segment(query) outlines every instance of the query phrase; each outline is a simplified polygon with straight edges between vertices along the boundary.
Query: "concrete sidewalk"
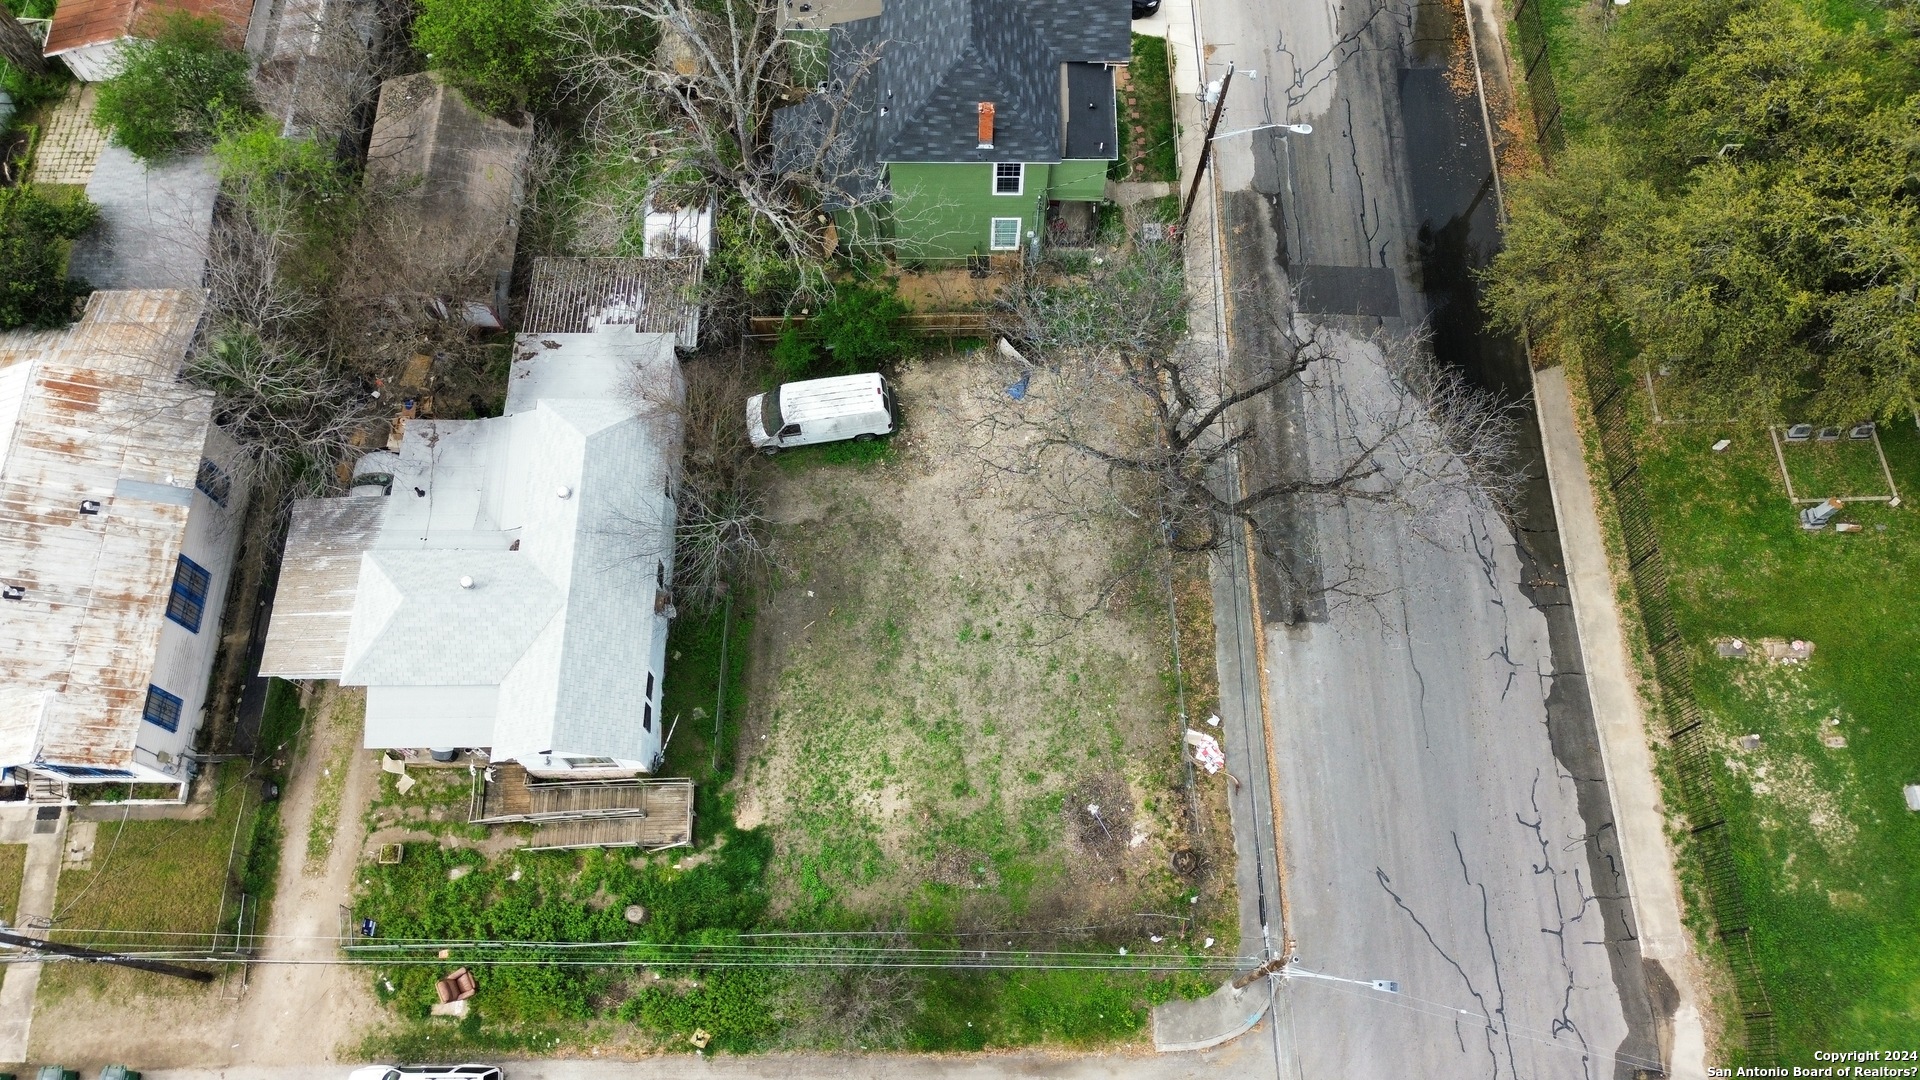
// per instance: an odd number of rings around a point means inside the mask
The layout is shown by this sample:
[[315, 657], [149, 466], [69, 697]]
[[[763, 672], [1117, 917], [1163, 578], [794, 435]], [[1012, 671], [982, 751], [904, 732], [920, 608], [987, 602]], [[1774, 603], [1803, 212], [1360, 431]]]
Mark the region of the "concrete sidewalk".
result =
[[1596, 505], [1563, 367], [1534, 371], [1536, 403], [1580, 643], [1642, 956], [1665, 973], [1678, 998], [1671, 1029], [1658, 1032], [1663, 1059], [1675, 1080], [1693, 1080], [1706, 1077], [1704, 1028], [1694, 981], [1694, 961], [1681, 914], [1681, 901], [1640, 700], [1631, 668]]
[[[1274, 841], [1276, 816], [1272, 798], [1260, 647], [1261, 631], [1250, 578], [1248, 553], [1237, 530], [1228, 544], [1213, 556], [1210, 564], [1221, 725], [1216, 729], [1194, 722], [1219, 738], [1225, 754], [1234, 845], [1242, 956], [1273, 957], [1284, 945], [1278, 856]], [[1153, 1010], [1154, 1047], [1164, 1053], [1201, 1050], [1221, 1045], [1253, 1029], [1272, 1006], [1273, 980], [1262, 980], [1238, 992], [1226, 984], [1204, 999], [1169, 1002]], [[1181, 135], [1178, 150], [1183, 180], [1166, 186], [1168, 193], [1184, 193], [1200, 154], [1206, 116], [1197, 92], [1205, 84], [1195, 0], [1165, 0], [1158, 15], [1135, 24], [1135, 31], [1165, 37], [1169, 44], [1174, 111]], [[1191, 343], [1227, 362], [1227, 288], [1218, 248], [1214, 184], [1202, 183], [1184, 238], [1187, 282], [1191, 293]]]
[[[20, 843], [28, 846], [14, 923], [21, 926], [46, 925], [38, 921], [52, 917], [62, 855], [62, 844], [68, 819], [63, 810], [57, 818], [39, 820], [39, 806], [20, 804], [0, 809], [0, 843]], [[26, 1061], [34, 1001], [42, 965], [38, 963], [8, 963], [0, 980], [0, 1065]]]

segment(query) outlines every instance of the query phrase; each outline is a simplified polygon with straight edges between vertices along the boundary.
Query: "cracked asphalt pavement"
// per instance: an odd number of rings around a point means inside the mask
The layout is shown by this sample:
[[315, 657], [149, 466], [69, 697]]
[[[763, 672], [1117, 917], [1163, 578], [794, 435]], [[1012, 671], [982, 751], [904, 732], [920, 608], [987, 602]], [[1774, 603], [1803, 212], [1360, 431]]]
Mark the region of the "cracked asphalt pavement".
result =
[[[1638, 951], [1546, 484], [1536, 479], [1511, 519], [1447, 504], [1418, 524], [1379, 504], [1352, 504], [1275, 517], [1270, 531], [1287, 553], [1259, 573], [1290, 941], [1301, 969], [1339, 977], [1286, 979], [1275, 1010], [1282, 1074], [1301, 1077], [1631, 1077], [1661, 1069], [1650, 974]], [[1492, 168], [1459, 6], [1398, 0], [1251, 0], [1202, 8], [1208, 70], [1176, 75], [1187, 92], [1237, 66], [1221, 130], [1308, 122], [1309, 137], [1257, 130], [1215, 145], [1234, 356], [1257, 355], [1279, 312], [1294, 311], [1347, 338], [1349, 347], [1311, 383], [1261, 405], [1259, 446], [1246, 468], [1256, 479], [1319, 459], [1391, 386], [1365, 357], [1370, 336], [1430, 331], [1437, 355], [1518, 401], [1529, 401], [1530, 379], [1517, 346], [1482, 334], [1469, 269], [1483, 265], [1498, 243]]]

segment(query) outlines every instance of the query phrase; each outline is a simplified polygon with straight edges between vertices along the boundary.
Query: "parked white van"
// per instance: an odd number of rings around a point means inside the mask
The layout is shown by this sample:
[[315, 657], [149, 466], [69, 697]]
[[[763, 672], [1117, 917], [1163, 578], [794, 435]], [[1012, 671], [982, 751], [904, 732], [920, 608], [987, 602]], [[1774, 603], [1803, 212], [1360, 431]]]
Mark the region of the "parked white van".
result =
[[772, 392], [752, 396], [746, 403], [747, 428], [753, 446], [770, 455], [782, 449], [848, 439], [864, 442], [894, 432], [897, 413], [892, 388], [880, 373], [873, 373], [785, 383]]

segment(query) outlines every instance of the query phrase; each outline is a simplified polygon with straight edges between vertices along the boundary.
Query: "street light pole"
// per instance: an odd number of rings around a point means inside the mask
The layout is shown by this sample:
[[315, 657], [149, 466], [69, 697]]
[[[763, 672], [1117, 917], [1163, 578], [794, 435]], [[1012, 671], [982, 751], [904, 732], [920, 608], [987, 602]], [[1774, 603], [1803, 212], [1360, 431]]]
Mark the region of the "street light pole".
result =
[[1210, 161], [1212, 143], [1223, 112], [1227, 91], [1234, 75], [1235, 66], [1230, 62], [1225, 76], [1221, 84], [1207, 128], [1196, 170], [1178, 225], [1179, 234], [1184, 237], [1188, 221], [1192, 212], [1199, 188]]

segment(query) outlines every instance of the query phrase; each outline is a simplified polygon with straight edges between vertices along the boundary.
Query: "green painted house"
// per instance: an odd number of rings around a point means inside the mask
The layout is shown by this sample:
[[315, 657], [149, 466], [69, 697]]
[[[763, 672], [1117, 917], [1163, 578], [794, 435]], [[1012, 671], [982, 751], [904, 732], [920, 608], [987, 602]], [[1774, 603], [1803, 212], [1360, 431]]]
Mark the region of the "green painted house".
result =
[[1118, 157], [1114, 71], [1131, 57], [1130, 0], [821, 0], [789, 18], [788, 31], [811, 57], [818, 91], [775, 115], [775, 151], [794, 167], [825, 168], [839, 193], [843, 232], [861, 242], [884, 243], [902, 263], [935, 263], [1030, 249], [1062, 227], [1062, 204], [1098, 202], [1104, 195], [1107, 166]]

